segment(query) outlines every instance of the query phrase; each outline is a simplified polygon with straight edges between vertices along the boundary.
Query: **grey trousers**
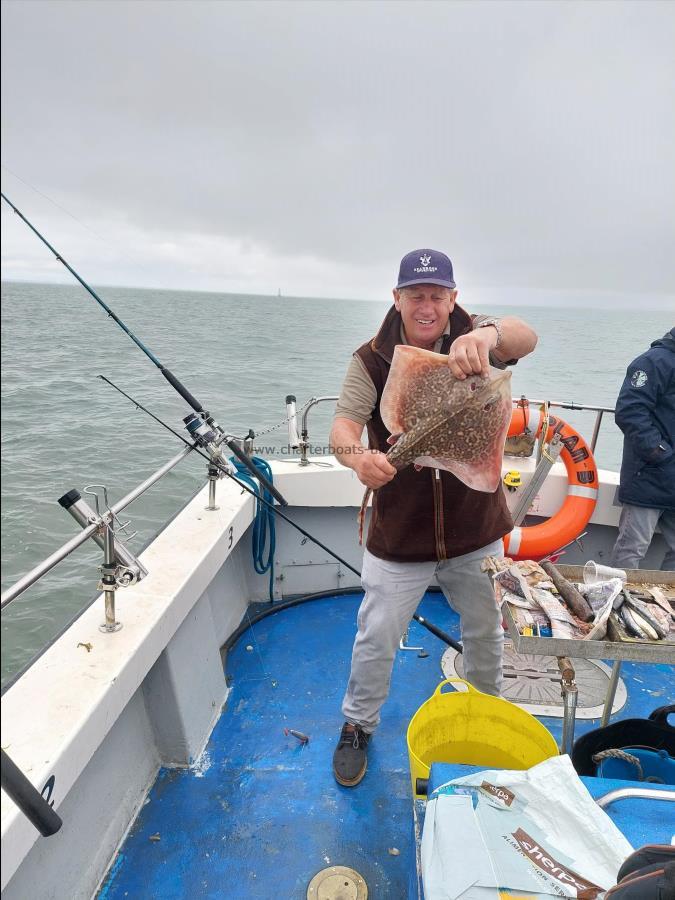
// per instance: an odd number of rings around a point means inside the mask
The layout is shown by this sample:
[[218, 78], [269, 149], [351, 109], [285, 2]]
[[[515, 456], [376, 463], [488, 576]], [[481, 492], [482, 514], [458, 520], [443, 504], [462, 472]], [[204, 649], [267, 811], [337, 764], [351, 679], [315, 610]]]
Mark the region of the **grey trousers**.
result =
[[619, 534], [612, 553], [611, 565], [623, 569], [637, 569], [648, 550], [656, 528], [659, 525], [668, 549], [660, 568], [664, 570], [675, 570], [675, 511], [642, 507], [624, 504], [620, 515]]
[[496, 602], [492, 582], [488, 573], [481, 571], [481, 564], [486, 556], [503, 557], [503, 545], [501, 540], [471, 553], [442, 562], [402, 563], [385, 561], [365, 551], [361, 578], [365, 594], [358, 613], [358, 631], [353, 648], [350, 678], [342, 707], [345, 720], [362, 727], [365, 732], [372, 733], [380, 722], [380, 710], [388, 695], [394, 658], [400, 641], [424, 593], [435, 575], [448, 602], [460, 614], [465, 678], [484, 693], [499, 695], [501, 686], [503, 641], [502, 616]]

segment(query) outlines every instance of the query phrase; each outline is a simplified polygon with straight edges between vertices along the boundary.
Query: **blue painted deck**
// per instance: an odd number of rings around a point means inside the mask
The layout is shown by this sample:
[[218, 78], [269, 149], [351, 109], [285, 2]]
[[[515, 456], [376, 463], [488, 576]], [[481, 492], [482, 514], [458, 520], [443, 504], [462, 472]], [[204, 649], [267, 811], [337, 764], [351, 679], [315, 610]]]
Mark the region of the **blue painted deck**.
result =
[[[122, 898], [227, 898], [231, 900], [303, 900], [313, 874], [330, 864], [354, 867], [365, 879], [374, 900], [405, 899], [414, 862], [411, 801], [405, 732], [410, 718], [441, 681], [440, 658], [446, 646], [413, 621], [408, 642], [425, 647], [430, 657], [422, 659], [410, 651], [397, 654], [390, 697], [383, 710], [381, 726], [370, 745], [368, 773], [360, 786], [350, 789], [335, 784], [331, 769], [332, 754], [342, 723], [340, 707], [348, 676], [360, 594], [311, 601], [265, 619], [242, 637], [226, 662], [232, 690], [200, 763], [192, 770], [162, 769], [98, 896], [107, 900]], [[628, 689], [628, 703], [614, 719], [643, 716], [675, 697], [675, 675], [671, 666], [622, 664], [622, 677]], [[421, 614], [457, 638], [459, 621], [440, 594], [427, 594], [420, 607]], [[305, 748], [282, 732], [288, 726], [311, 736]], [[544, 719], [556, 739], [560, 741], [561, 719]], [[576, 735], [598, 726], [598, 720], [578, 721]]]

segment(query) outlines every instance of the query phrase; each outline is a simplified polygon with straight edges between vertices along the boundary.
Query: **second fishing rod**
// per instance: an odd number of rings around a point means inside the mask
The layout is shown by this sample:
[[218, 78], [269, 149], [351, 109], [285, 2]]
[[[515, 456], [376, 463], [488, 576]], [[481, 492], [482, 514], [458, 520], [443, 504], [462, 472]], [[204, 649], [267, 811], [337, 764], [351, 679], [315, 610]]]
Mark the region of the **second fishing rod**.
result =
[[[198, 454], [208, 461], [220, 471], [222, 475], [236, 482], [242, 490], [252, 495], [256, 500], [294, 528], [306, 538], [310, 540], [360, 578], [362, 573], [309, 532], [304, 529], [262, 496], [262, 492], [257, 492], [236, 477], [227, 461], [221, 460], [215, 460], [200, 449], [200, 435], [195, 435], [195, 443], [190, 443], [178, 432], [105, 376], [97, 376], [112, 387], [133, 404]], [[416, 612], [412, 618], [445, 643], [461, 654], [464, 646], [441, 629], [429, 622]], [[294, 603], [288, 600], [288, 603], [276, 605], [271, 611], [278, 611]], [[267, 613], [261, 613], [260, 618], [264, 617]]]

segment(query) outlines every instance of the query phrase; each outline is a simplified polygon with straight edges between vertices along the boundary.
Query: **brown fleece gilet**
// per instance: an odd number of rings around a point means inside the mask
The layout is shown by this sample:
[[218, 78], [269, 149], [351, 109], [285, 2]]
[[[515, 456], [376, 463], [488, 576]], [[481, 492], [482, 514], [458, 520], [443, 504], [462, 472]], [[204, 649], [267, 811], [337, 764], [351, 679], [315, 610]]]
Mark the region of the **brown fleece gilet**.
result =
[[[412, 465], [400, 471], [393, 480], [374, 492], [367, 544], [368, 551], [382, 559], [400, 562], [417, 562], [447, 559], [463, 555], [487, 545], [507, 534], [514, 527], [501, 485], [491, 494], [470, 489], [448, 471], [424, 468], [418, 473]], [[369, 447], [386, 453], [391, 447], [386, 443], [389, 435], [380, 415], [380, 402], [390, 367], [395, 346], [401, 343], [401, 316], [393, 306], [385, 318], [376, 337], [359, 348], [356, 353], [370, 375], [377, 392], [377, 403], [371, 419], [367, 424]], [[453, 341], [472, 330], [472, 317], [456, 305], [450, 317], [450, 334], [445, 336], [440, 352], [447, 354]]]

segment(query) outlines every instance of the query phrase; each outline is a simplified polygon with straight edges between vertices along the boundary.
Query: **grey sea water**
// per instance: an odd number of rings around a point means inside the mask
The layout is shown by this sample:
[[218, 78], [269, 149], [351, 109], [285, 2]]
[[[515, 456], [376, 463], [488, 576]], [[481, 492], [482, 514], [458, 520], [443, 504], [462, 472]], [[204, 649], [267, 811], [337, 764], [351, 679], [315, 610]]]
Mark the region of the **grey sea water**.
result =
[[[95, 376], [104, 374], [178, 430], [189, 410], [146, 357], [80, 286], [2, 283], [2, 590], [74, 535], [78, 528], [56, 501], [67, 489], [106, 483], [113, 503], [180, 450], [179, 442]], [[390, 303], [267, 297], [101, 287], [100, 294], [129, 327], [231, 433], [262, 432], [285, 418], [285, 395], [296, 394], [299, 406], [310, 397], [337, 393], [351, 352], [376, 331]], [[538, 350], [513, 369], [513, 395], [612, 407], [628, 362], [671, 327], [673, 315], [658, 311], [595, 309], [590, 296], [587, 308], [489, 307], [499, 314], [512, 313], [528, 320], [540, 334]], [[2, 683], [20, 668], [95, 595], [100, 552], [87, 546], [81, 548], [2, 612]], [[136, 549], [144, 545], [203, 482], [206, 464], [190, 457], [127, 510], [138, 533], [131, 546]], [[621, 452], [621, 436], [609, 415], [602, 430], [597, 454], [599, 466], [618, 468]], [[317, 446], [327, 445], [331, 414], [328, 405], [310, 415], [310, 440]], [[288, 443], [285, 425], [260, 437], [257, 446], [278, 452]], [[591, 414], [566, 412], [561, 415], [590, 440], [593, 422]], [[472, 311], [470, 298], [462, 298], [465, 307]]]

